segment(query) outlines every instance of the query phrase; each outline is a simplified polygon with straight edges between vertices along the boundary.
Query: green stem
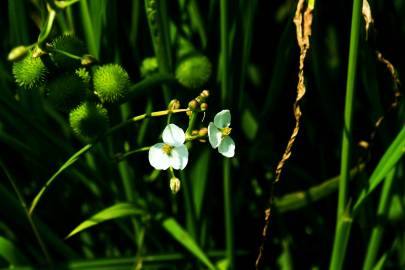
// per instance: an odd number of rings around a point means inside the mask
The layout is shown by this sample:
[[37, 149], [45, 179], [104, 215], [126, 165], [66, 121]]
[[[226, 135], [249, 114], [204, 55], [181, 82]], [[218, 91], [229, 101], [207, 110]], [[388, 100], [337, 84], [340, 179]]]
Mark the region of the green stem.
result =
[[[159, 67], [159, 71], [164, 74], [172, 74], [171, 48], [170, 44], [169, 33], [169, 20], [167, 14], [166, 1], [156, 0], [145, 0], [145, 6], [150, 32], [155, 53]], [[164, 85], [163, 88], [165, 102], [169, 104], [169, 88]]]
[[226, 249], [227, 257], [229, 261], [229, 269], [235, 269], [235, 252], [234, 247], [233, 218], [232, 189], [230, 173], [230, 161], [227, 157], [223, 161], [223, 169], [224, 191], [224, 203], [225, 225]]
[[99, 49], [96, 43], [92, 22], [89, 11], [88, 6], [87, 0], [81, 0], [80, 3], [80, 7], [83, 26], [86, 40], [88, 48], [89, 48], [89, 52], [98, 59], [99, 57]]
[[178, 109], [174, 110], [166, 110], [147, 113], [140, 115], [134, 117], [115, 126], [108, 130], [104, 136], [109, 135], [115, 132], [132, 123], [140, 121], [150, 117], [156, 117], [165, 116], [169, 114], [172, 114], [186, 112], [190, 110], [188, 109]]
[[221, 49], [221, 61], [222, 67], [221, 65], [222, 70], [221, 75], [222, 75], [221, 82], [221, 101], [223, 105], [227, 104], [229, 83], [229, 68], [228, 35], [228, 0], [221, 0], [220, 3], [220, 35], [221, 33], [220, 39], [221, 45], [220, 43]]
[[[336, 233], [340, 236], [337, 238], [335, 238], [333, 249], [331, 264], [329, 269], [333, 270], [338, 269], [342, 269], [343, 267], [345, 252], [349, 238], [351, 229], [352, 222], [352, 218], [346, 213], [344, 213], [344, 214], [338, 221], [336, 225]], [[343, 256], [341, 257], [338, 256]]]
[[350, 164], [351, 146], [352, 113], [356, 73], [360, 26], [360, 22], [362, 6], [362, 0], [353, 0], [353, 9], [351, 27], [350, 46], [346, 91], [343, 134], [341, 156], [341, 167], [340, 171], [341, 178], [339, 184], [339, 188], [336, 229], [330, 269], [336, 270], [341, 269], [344, 260], [346, 245], [340, 246], [338, 245], [344, 236], [342, 234], [345, 230], [339, 230], [339, 224], [341, 224], [347, 204], [348, 188]]
[[189, 122], [188, 127], [185, 133], [186, 135], [186, 137], [191, 137], [192, 129], [193, 131], [196, 122], [197, 116], [198, 113], [194, 111], [193, 111], [189, 119]]
[[395, 177], [395, 168], [393, 168], [387, 176], [383, 186], [379, 204], [377, 214], [378, 222], [373, 229], [371, 237], [369, 242], [367, 246], [368, 247], [363, 266], [363, 270], [371, 269], [374, 267], [377, 254], [381, 241], [383, 234], [384, 228], [381, 222], [385, 220], [388, 212], [391, 199], [391, 192], [393, 184]]
[[[224, 159], [223, 168], [224, 201], [225, 227], [226, 249], [227, 258], [229, 262], [229, 269], [231, 270], [235, 269], [235, 257], [233, 227], [232, 193], [232, 186], [230, 176], [230, 159]], [[229, 52], [228, 47], [229, 43], [228, 28], [228, 0], [222, 0], [220, 3], [220, 27], [221, 57], [222, 71], [221, 76], [221, 101], [222, 105], [229, 105], [229, 99]]]
[[40, 48], [43, 48], [46, 41], [51, 32], [55, 18], [56, 14], [55, 10], [48, 8], [48, 13], [46, 22], [44, 26], [41, 31], [40, 35], [39, 35], [37, 43]]
[[142, 152], [147, 151], [150, 149], [150, 146], [146, 146], [148, 147], [143, 147], [130, 151], [126, 152], [123, 154], [118, 156], [117, 158], [118, 162], [120, 162], [127, 158], [127, 157], [132, 155], [138, 153]]
[[52, 175], [51, 177], [41, 189], [32, 202], [29, 211], [29, 215], [32, 215], [36, 207], [40, 200], [47, 190], [48, 188], [59, 175], [68, 168], [76, 162], [79, 158], [90, 150], [97, 143], [103, 138], [116, 132], [130, 124], [137, 122], [150, 117], [158, 117], [167, 115], [170, 113], [179, 113], [186, 112], [190, 109], [178, 109], [176, 110], [167, 110], [148, 113], [136, 116], [113, 127], [108, 130], [105, 134], [101, 136], [92, 143], [86, 145], [74, 154], [59, 168], [57, 172]]
[[50, 256], [47, 248], [38, 230], [36, 225], [33, 220], [31, 216], [29, 215], [27, 207], [22, 195], [19, 190], [16, 184], [11, 176], [9, 172], [2, 162], [0, 160], [0, 166], [3, 170], [12, 186], [23, 208], [28, 220], [33, 232], [46, 259], [48, 264], [52, 267], [52, 260]]

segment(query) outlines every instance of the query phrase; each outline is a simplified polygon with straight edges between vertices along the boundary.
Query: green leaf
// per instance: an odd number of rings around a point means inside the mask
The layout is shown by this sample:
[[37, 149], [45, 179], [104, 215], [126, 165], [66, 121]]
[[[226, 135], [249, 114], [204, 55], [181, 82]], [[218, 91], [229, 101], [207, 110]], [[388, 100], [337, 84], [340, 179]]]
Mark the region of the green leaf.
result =
[[167, 232], [181, 244], [195, 256], [205, 265], [210, 269], [216, 269], [207, 256], [201, 249], [194, 240], [181, 226], [174, 218], [168, 218], [163, 221], [162, 225]]
[[246, 136], [249, 140], [253, 140], [256, 136], [258, 129], [258, 123], [251, 111], [248, 109], [244, 111], [242, 115], [242, 127], [244, 132]]
[[79, 225], [71, 232], [69, 234], [66, 238], [68, 238], [88, 228], [99, 224], [106, 221], [133, 215], [145, 215], [146, 213], [145, 211], [132, 204], [128, 203], [118, 203], [99, 212]]
[[201, 216], [201, 212], [203, 203], [204, 196], [206, 188], [208, 170], [210, 161], [210, 153], [209, 149], [205, 149], [201, 151], [201, 152], [198, 158], [194, 164], [191, 170], [191, 174], [190, 180], [192, 180], [192, 184], [194, 204], [195, 208], [196, 217], [198, 218]]
[[383, 181], [386, 176], [403, 155], [405, 151], [405, 125], [391, 144], [377, 165], [370, 178], [369, 179], [369, 183], [368, 188], [363, 190], [360, 195], [353, 209], [354, 216], [358, 211], [360, 206], [372, 191]]
[[93, 144], [87, 144], [73, 155], [59, 168], [57, 172], [52, 175], [52, 176], [41, 189], [32, 202], [29, 211], [29, 215], [33, 215], [32, 214], [38, 203], [48, 188], [53, 182], [57, 177], [57, 176], [76, 162], [81, 156], [82, 155], [88, 151], [93, 147]]
[[26, 263], [26, 260], [22, 253], [18, 250], [12, 242], [5, 238], [0, 236], [0, 257], [4, 258], [11, 265], [21, 265]]

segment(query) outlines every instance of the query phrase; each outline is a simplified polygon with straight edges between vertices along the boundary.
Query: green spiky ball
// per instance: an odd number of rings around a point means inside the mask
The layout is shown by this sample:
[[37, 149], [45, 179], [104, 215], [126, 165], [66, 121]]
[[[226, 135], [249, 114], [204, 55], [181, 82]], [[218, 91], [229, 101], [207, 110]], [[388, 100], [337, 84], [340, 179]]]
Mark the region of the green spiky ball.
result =
[[186, 58], [180, 62], [176, 69], [176, 73], [175, 74], [177, 79], [181, 84], [187, 88], [191, 88], [194, 89], [203, 87], [204, 85], [209, 79], [211, 75], [212, 68], [211, 64], [209, 60], [206, 56], [202, 55], [193, 55]]
[[118, 102], [127, 96], [128, 92], [129, 83], [130, 83], [128, 74], [120, 65], [116, 64], [108, 64], [98, 68], [95, 72], [93, 76], [93, 80], [94, 88], [95, 92], [103, 103], [113, 103]]
[[74, 133], [86, 139], [93, 139], [102, 134], [107, 130], [109, 121], [108, 117], [108, 113], [106, 109], [102, 107], [102, 105], [91, 102], [84, 102], [77, 107], [72, 110], [69, 114], [69, 121]]
[[56, 108], [62, 111], [69, 111], [80, 104], [87, 96], [87, 92], [88, 86], [84, 80], [79, 76], [75, 73], [67, 72], [56, 77], [49, 81], [46, 87], [47, 97], [49, 102]]
[[19, 61], [13, 63], [12, 72], [14, 76], [15, 80], [17, 84], [24, 88], [29, 89], [40, 86], [45, 80], [48, 71], [46, 67], [42, 61], [40, 57], [33, 57], [31, 52], [26, 57]]
[[140, 69], [141, 75], [142, 77], [146, 77], [156, 73], [158, 72], [158, 63], [156, 57], [148, 57], [150, 58], [145, 58], [142, 62]]
[[80, 57], [86, 53], [86, 49], [82, 41], [72, 35], [68, 34], [64, 34], [56, 38], [51, 42], [51, 46], [55, 49], [50, 55], [52, 60], [59, 69], [67, 70], [72, 69], [79, 67], [81, 63], [80, 60], [74, 59], [60, 52], [55, 50], [59, 50]]

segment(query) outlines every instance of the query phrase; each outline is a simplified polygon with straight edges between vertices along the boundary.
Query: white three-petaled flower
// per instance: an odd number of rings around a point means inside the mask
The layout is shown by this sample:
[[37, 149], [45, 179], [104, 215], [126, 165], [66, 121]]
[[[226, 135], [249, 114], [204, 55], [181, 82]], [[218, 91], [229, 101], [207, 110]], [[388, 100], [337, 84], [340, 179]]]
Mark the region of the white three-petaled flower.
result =
[[163, 143], [158, 143], [152, 146], [149, 151], [149, 161], [152, 166], [156, 169], [161, 170], [166, 170], [170, 167], [177, 170], [183, 170], [187, 164], [188, 160], [188, 150], [184, 144], [185, 140], [185, 134], [183, 130], [174, 124], [170, 124], [165, 127], [162, 135]]
[[235, 152], [235, 144], [233, 140], [229, 135], [231, 132], [231, 128], [229, 127], [231, 122], [231, 115], [229, 110], [223, 110], [217, 114], [214, 118], [214, 122], [210, 122], [208, 127], [208, 131], [209, 141], [211, 145], [214, 149], [218, 147], [218, 152], [225, 156], [229, 158], [234, 156]]

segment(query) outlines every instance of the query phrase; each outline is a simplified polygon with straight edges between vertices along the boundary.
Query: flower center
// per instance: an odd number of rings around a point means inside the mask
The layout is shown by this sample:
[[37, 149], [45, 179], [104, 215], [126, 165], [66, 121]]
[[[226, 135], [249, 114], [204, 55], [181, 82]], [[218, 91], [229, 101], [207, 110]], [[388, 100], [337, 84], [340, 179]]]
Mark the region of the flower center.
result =
[[223, 138], [230, 135], [232, 128], [226, 127], [221, 129], [222, 136]]
[[168, 144], [164, 144], [162, 148], [163, 152], [168, 155], [170, 155], [172, 151], [173, 147], [172, 146]]

